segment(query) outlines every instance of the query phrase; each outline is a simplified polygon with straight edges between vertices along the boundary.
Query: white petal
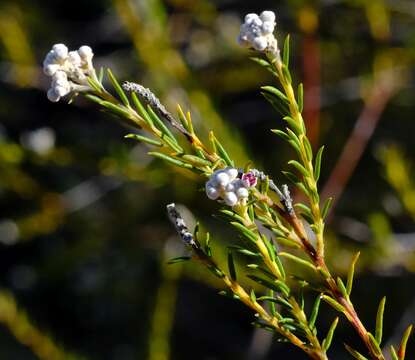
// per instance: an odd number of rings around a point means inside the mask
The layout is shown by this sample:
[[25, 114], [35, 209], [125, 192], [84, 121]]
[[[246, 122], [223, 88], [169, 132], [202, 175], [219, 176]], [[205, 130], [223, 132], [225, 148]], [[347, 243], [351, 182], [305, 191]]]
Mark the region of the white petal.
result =
[[64, 60], [68, 55], [68, 48], [63, 44], [55, 44], [52, 48], [53, 51], [55, 55], [56, 59], [60, 60]]
[[231, 180], [235, 179], [238, 175], [238, 170], [235, 168], [229, 167], [228, 166], [225, 170]]
[[224, 199], [225, 203], [229, 206], [235, 206], [237, 204], [238, 200], [238, 199], [237, 195], [233, 192], [227, 192], [224, 197]]
[[82, 61], [81, 58], [81, 57], [77, 51], [70, 51], [68, 55], [68, 60], [73, 66], [78, 67], [80, 66]]
[[78, 51], [79, 54], [82, 59], [87, 60], [92, 59], [93, 55], [94, 55], [91, 47], [84, 45], [85, 46], [81, 46]]
[[258, 15], [254, 13], [250, 13], [245, 16], [244, 21], [247, 24], [251, 24], [255, 19], [259, 19]]
[[235, 183], [233, 182], [231, 182], [225, 187], [225, 191], [230, 192], [231, 192], [235, 191], [236, 187], [235, 188]]
[[44, 66], [43, 70], [46, 76], [52, 76], [60, 69], [60, 65], [56, 64], [51, 64]]
[[263, 11], [259, 16], [263, 22], [270, 22], [275, 23], [275, 19], [276, 17], [274, 12], [272, 11]]
[[53, 80], [67, 80], [67, 75], [64, 71], [60, 70], [59, 70], [55, 72], [53, 76]]
[[265, 50], [267, 47], [268, 43], [266, 38], [261, 36], [262, 37], [256, 37], [253, 42], [253, 46], [256, 50], [261, 51]]
[[225, 187], [230, 181], [228, 174], [223, 171], [217, 173], [215, 177], [216, 182], [220, 185], [220, 186]]
[[55, 91], [52, 87], [51, 89], [49, 89], [47, 93], [47, 97], [50, 101], [54, 102], [58, 102], [60, 98], [60, 97]]
[[249, 194], [248, 190], [244, 187], [240, 187], [236, 192], [237, 196], [241, 199], [242, 198], [246, 198], [250, 195]]
[[70, 88], [65, 86], [57, 86], [53, 88], [55, 93], [61, 97], [62, 97], [66, 95], [70, 92]]
[[262, 28], [262, 33], [265, 35], [272, 34], [275, 26], [273, 22], [271, 22], [267, 21], [263, 23]]
[[216, 188], [212, 187], [210, 187], [206, 189], [206, 194], [208, 198], [212, 200], [216, 200], [219, 196], [219, 192]]

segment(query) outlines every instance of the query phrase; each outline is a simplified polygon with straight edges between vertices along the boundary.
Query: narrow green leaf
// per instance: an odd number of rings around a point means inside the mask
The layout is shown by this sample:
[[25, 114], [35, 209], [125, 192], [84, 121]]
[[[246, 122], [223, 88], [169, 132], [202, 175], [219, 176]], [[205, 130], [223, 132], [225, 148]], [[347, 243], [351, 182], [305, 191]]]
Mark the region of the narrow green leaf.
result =
[[307, 137], [305, 135], [303, 138], [303, 142], [306, 153], [308, 160], [312, 161], [313, 159], [313, 153], [311, 145]]
[[252, 302], [256, 303], [256, 295], [254, 289], [251, 289], [250, 293], [250, 297]]
[[121, 117], [122, 118], [131, 119], [131, 114], [123, 107], [119, 105], [114, 104], [108, 101], [102, 101], [101, 100], [100, 105], [104, 107], [115, 114]]
[[323, 155], [324, 146], [321, 146], [318, 151], [316, 155], [314, 167], [314, 177], [316, 181], [318, 181], [320, 176], [321, 165], [322, 153]]
[[382, 355], [382, 351], [379, 344], [373, 335], [369, 332], [367, 334], [369, 339], [370, 345], [373, 352], [377, 355]]
[[298, 86], [298, 93], [297, 97], [298, 109], [300, 113], [303, 111], [304, 101], [304, 96], [303, 85], [301, 82]]
[[137, 112], [150, 127], [153, 127], [154, 125], [152, 120], [150, 116], [147, 112], [144, 107], [141, 103], [136, 94], [137, 93], [132, 92], [130, 96], [133, 101], [135, 107]]
[[213, 136], [213, 137], [218, 153], [224, 160], [228, 166], [234, 166], [234, 162], [233, 161], [228, 154], [222, 145], [214, 135]]
[[261, 254], [259, 253], [254, 252], [247, 249], [241, 248], [243, 247], [235, 246], [229, 246], [229, 248], [237, 252], [246, 256], [253, 257], [261, 257]]
[[257, 239], [257, 235], [253, 232], [247, 228], [243, 225], [238, 222], [231, 222], [230, 224], [232, 225], [246, 238], [252, 242], [256, 244]]
[[140, 135], [131, 133], [124, 136], [125, 138], [129, 139], [133, 139], [146, 143], [157, 146], [159, 146], [160, 147], [164, 145], [160, 142], [156, 140]]
[[283, 64], [282, 69], [283, 75], [286, 82], [290, 84], [292, 83], [292, 79], [291, 74], [288, 67]]
[[393, 345], [390, 346], [390, 351], [392, 359], [393, 360], [399, 360], [398, 356], [395, 349]]
[[302, 132], [302, 128], [301, 126], [296, 120], [289, 116], [286, 116], [282, 118], [288, 123], [291, 128], [295, 133], [296, 134], [301, 134]]
[[271, 303], [275, 304], [279, 304], [291, 310], [293, 307], [288, 301], [284, 299], [279, 296], [276, 297], [272, 296], [262, 296], [258, 298], [258, 300], [263, 301], [268, 301]]
[[311, 263], [308, 261], [298, 257], [292, 254], [284, 252], [279, 252], [278, 255], [288, 259], [294, 262], [299, 265], [306, 267], [307, 269], [311, 269], [312, 271], [316, 271], [316, 267]]
[[272, 282], [268, 280], [259, 277], [255, 275], [247, 275], [247, 277], [261, 285], [267, 288], [278, 292], [282, 292], [284, 295], [288, 296], [289, 294], [289, 289], [286, 284], [278, 280]]
[[[285, 270], [280, 258], [278, 257], [280, 256], [275, 256], [275, 263], [276, 263], [279, 270], [281, 274], [283, 280], [284, 278], [285, 280], [286, 276]], [[274, 251], [276, 252], [276, 250], [274, 247]]]
[[232, 280], [236, 281], [236, 272], [234, 263], [233, 256], [231, 252], [229, 252], [228, 255], [228, 267], [230, 276]]
[[209, 161], [201, 158], [197, 156], [186, 154], [180, 157], [196, 166], [210, 166], [212, 163]]
[[84, 94], [84, 97], [91, 101], [96, 103], [100, 105], [101, 105], [101, 103], [105, 100], [103, 100], [97, 96], [90, 94], [86, 93], [88, 94]]
[[290, 35], [288, 34], [285, 39], [283, 49], [283, 63], [287, 68], [289, 67], [290, 53]]
[[233, 211], [226, 209], [222, 209], [218, 211], [220, 212], [220, 213], [225, 215], [230, 218], [230, 219], [235, 220], [241, 223], [245, 222], [244, 221], [244, 220], [241, 216], [237, 214]]
[[290, 139], [290, 138], [284, 131], [277, 129], [271, 129], [271, 132], [275, 133], [277, 135], [281, 138], [286, 141], [289, 141]]
[[155, 152], [149, 152], [148, 154], [166, 161], [174, 165], [184, 168], [188, 169], [192, 169], [194, 168], [191, 164], [185, 163], [173, 157], [163, 153]]
[[381, 344], [382, 340], [383, 328], [383, 319], [386, 297], [383, 297], [380, 302], [378, 308], [376, 319], [376, 323], [375, 338], [378, 344]]
[[315, 328], [315, 324], [318, 314], [321, 301], [321, 295], [318, 295], [316, 299], [313, 306], [311, 314], [309, 320], [309, 326], [311, 329]]
[[212, 250], [210, 244], [210, 234], [208, 233], [206, 233], [205, 244], [205, 253], [206, 253], [208, 257], [212, 257]]
[[411, 324], [406, 330], [404, 333], [403, 338], [402, 338], [398, 352], [398, 354], [399, 360], [404, 360], [405, 358], [406, 352], [406, 348], [408, 340], [412, 332], [413, 327]]
[[271, 66], [269, 62], [264, 59], [256, 57], [250, 57], [249, 59], [264, 67], [266, 67], [266, 68]]
[[248, 214], [251, 221], [254, 222], [255, 218], [255, 214], [253, 205], [249, 205], [248, 208]]
[[158, 127], [160, 131], [171, 139], [174, 143], [178, 144], [177, 140], [169, 129], [164, 123], [153, 110], [148, 104], [147, 106], [147, 111], [151, 118], [154, 124]]
[[339, 319], [337, 316], [332, 323], [327, 334], [326, 338], [323, 340], [322, 345], [323, 350], [326, 351], [328, 350], [332, 342], [333, 336], [338, 323]]
[[251, 269], [255, 270], [259, 268], [259, 265], [257, 264], [247, 264], [246, 266]]
[[180, 105], [178, 103], [177, 107], [177, 111], [179, 120], [185, 129], [189, 131], [189, 125], [186, 117]]
[[[277, 311], [276, 306], [274, 302], [270, 301], [269, 304], [270, 311], [273, 317], [274, 315], [274, 318], [277, 314]], [[268, 292], [269, 296], [268, 297], [272, 299], [274, 298], [274, 292], [273, 290], [269, 290]]]
[[291, 172], [287, 171], [282, 171], [283, 175], [285, 175], [289, 181], [293, 183], [294, 184], [298, 184], [296, 183], [300, 182], [300, 180], [297, 176], [297, 175]]
[[327, 295], [322, 295], [322, 299], [336, 310], [340, 312], [344, 313], [345, 311], [344, 307], [335, 300]]
[[285, 104], [289, 104], [289, 101], [285, 94], [283, 93], [278, 89], [272, 86], [262, 86], [261, 89], [275, 96], [280, 100], [284, 102]]
[[102, 67], [101, 66], [98, 74], [98, 80], [101, 85], [103, 80], [104, 74], [104, 68]]
[[127, 107], [129, 106], [129, 102], [127, 97], [124, 91], [118, 82], [110, 69], [107, 69], [107, 74], [115, 90], [119, 96], [123, 104]]
[[345, 298], [348, 298], [348, 296], [346, 288], [341, 278], [339, 277], [337, 277], [337, 284], [338, 288], [342, 294]]
[[368, 358], [364, 356], [354, 349], [349, 346], [350, 345], [345, 344], [344, 345], [346, 349], [355, 359], [360, 360], [369, 360]]
[[291, 160], [287, 163], [290, 165], [294, 167], [305, 177], [309, 177], [309, 173], [308, 172], [304, 167], [304, 166], [299, 163], [299, 162], [295, 160]]
[[98, 93], [101, 93], [102, 89], [101, 88], [101, 84], [97, 82], [97, 81], [90, 77], [87, 77], [87, 81], [90, 86]]
[[187, 261], [191, 259], [191, 257], [186, 256], [183, 256], [179, 257], [173, 258], [168, 261], [168, 264], [173, 264], [182, 262]]
[[261, 93], [265, 98], [274, 108], [279, 113], [283, 116], [284, 116], [289, 113], [289, 109], [288, 106], [280, 101], [279, 101], [273, 96], [268, 93], [264, 92], [261, 92]]
[[328, 198], [327, 198], [323, 206], [321, 215], [324, 220], [327, 216], [330, 209], [331, 205], [333, 201], [333, 199], [334, 198], [330, 197]]
[[275, 253], [275, 249], [273, 248], [271, 243], [265, 235], [261, 234], [261, 237], [266, 247], [267, 247], [268, 253], [272, 261], [275, 261], [276, 254]]
[[355, 270], [355, 266], [357, 262], [360, 255], [360, 252], [357, 252], [354, 256], [351, 263], [349, 272], [348, 273], [346, 289], [347, 289], [347, 294], [350, 296], [352, 290], [354, 277]]
[[257, 328], [263, 329], [269, 331], [273, 333], [275, 332], [275, 329], [271, 326], [268, 324], [264, 323], [260, 321], [255, 321], [251, 324]]
[[208, 266], [208, 270], [212, 272], [212, 274], [221, 279], [225, 276], [223, 272], [219, 269], [215, 267], [211, 266]]
[[[296, 208], [300, 211], [302, 215], [304, 215], [308, 218], [312, 220], [313, 219], [313, 215], [311, 209], [306, 205], [301, 203], [297, 203], [293, 206]], [[313, 221], [310, 222], [313, 223]]]

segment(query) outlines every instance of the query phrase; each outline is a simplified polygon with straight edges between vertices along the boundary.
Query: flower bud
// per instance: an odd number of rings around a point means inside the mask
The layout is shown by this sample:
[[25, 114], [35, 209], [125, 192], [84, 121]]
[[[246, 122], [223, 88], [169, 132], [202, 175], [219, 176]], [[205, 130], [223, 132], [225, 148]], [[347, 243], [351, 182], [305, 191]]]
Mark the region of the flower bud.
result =
[[68, 48], [63, 44], [55, 44], [52, 48], [53, 52], [55, 56], [56, 60], [65, 60], [68, 55]]
[[47, 97], [50, 101], [54, 102], [58, 102], [60, 98], [60, 97], [55, 91], [52, 87], [51, 89], [49, 89], [47, 93]]
[[225, 192], [224, 199], [225, 203], [229, 206], [235, 206], [237, 204], [238, 200], [238, 199], [237, 195], [233, 192], [227, 192], [226, 194]]

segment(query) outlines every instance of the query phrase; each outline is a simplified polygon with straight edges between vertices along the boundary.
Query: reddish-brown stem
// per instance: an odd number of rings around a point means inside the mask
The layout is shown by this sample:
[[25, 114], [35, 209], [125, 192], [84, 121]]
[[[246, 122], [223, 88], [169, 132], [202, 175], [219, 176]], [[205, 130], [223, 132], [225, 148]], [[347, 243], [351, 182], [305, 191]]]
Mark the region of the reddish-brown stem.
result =
[[351, 135], [349, 137], [335, 166], [323, 189], [321, 198], [324, 199], [330, 196], [334, 198], [332, 208], [333, 209], [341, 196], [347, 183], [354, 171], [373, 133], [388, 102], [395, 92], [396, 84], [391, 81], [387, 82], [384, 81], [374, 85], [370, 95], [363, 110], [357, 120]]

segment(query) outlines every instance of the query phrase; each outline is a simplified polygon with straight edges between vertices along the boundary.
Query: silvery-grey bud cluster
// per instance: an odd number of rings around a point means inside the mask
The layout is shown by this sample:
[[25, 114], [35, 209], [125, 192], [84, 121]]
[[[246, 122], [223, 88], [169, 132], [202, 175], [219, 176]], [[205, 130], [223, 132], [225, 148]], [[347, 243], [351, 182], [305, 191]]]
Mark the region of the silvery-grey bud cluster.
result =
[[91, 48], [85, 45], [74, 51], [68, 51], [67, 45], [61, 44], [55, 44], [45, 57], [43, 64], [44, 73], [48, 76], [52, 77], [51, 87], [48, 91], [47, 95], [49, 100], [55, 102], [59, 101], [61, 97], [65, 96], [74, 91], [85, 91], [90, 89], [86, 78], [95, 72], [92, 64], [93, 52]]
[[221, 198], [229, 206], [234, 206], [248, 198], [249, 194], [248, 188], [253, 185], [247, 180], [242, 179], [238, 177], [238, 171], [236, 168], [228, 167], [227, 168], [215, 171], [207, 182], [205, 187], [208, 198], [215, 200]]
[[240, 28], [240, 33], [238, 39], [239, 44], [246, 47], [252, 47], [259, 51], [277, 51], [277, 41], [273, 34], [276, 23], [275, 20], [275, 13], [271, 11], [264, 11], [259, 15], [252, 13], [246, 15], [243, 23]]

